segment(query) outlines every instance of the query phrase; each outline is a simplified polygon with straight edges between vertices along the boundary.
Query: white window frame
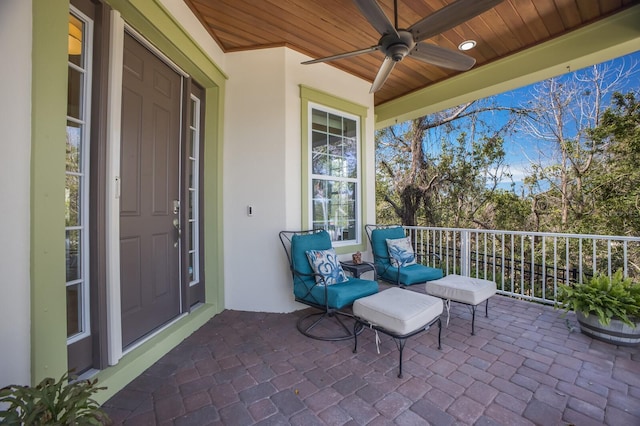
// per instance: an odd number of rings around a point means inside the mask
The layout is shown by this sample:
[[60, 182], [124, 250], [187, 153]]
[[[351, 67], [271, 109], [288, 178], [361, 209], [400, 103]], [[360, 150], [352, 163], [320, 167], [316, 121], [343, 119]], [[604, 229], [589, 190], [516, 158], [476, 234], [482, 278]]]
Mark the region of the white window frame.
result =
[[78, 173], [65, 171], [66, 175], [78, 176], [80, 181], [81, 213], [79, 226], [64, 227], [68, 230], [80, 230], [81, 234], [81, 266], [81, 273], [79, 279], [66, 282], [65, 287], [76, 285], [80, 284], [82, 297], [80, 310], [82, 331], [67, 338], [67, 346], [91, 335], [90, 288], [90, 261], [89, 238], [89, 181], [90, 163], [91, 93], [93, 46], [93, 31], [94, 21], [75, 7], [70, 5], [69, 14], [72, 14], [84, 24], [85, 31], [83, 35], [82, 45], [84, 62], [84, 69], [69, 61], [68, 67], [84, 74], [82, 92], [83, 93], [81, 120], [68, 116], [66, 120], [82, 126], [80, 142], [81, 156], [80, 161], [82, 165]]
[[[355, 203], [355, 238], [347, 240], [333, 240], [332, 244], [336, 247], [351, 246], [356, 245], [361, 243], [361, 231], [363, 218], [362, 209], [362, 172], [361, 168], [362, 160], [362, 153], [361, 146], [362, 142], [361, 133], [361, 117], [347, 112], [314, 102], [309, 101], [307, 111], [307, 129], [308, 133], [307, 138], [307, 168], [308, 172], [307, 187], [308, 219], [308, 224], [313, 225], [313, 179], [332, 181], [355, 183], [356, 188]], [[356, 178], [338, 177], [327, 175], [314, 174], [312, 166], [313, 151], [312, 147], [313, 141], [313, 128], [312, 124], [313, 110], [325, 112], [355, 121], [356, 125]]]

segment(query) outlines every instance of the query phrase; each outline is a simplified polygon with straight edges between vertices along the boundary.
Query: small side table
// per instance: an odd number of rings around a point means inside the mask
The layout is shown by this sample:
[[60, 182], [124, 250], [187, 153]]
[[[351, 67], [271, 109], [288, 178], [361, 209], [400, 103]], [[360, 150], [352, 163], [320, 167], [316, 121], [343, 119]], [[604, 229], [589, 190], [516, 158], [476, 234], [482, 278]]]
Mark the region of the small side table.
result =
[[343, 269], [348, 272], [355, 278], [360, 278], [361, 274], [369, 271], [373, 271], [374, 275], [374, 280], [378, 279], [377, 278], [376, 269], [374, 264], [369, 262], [363, 262], [359, 264], [356, 264], [352, 261], [344, 261], [340, 262]]

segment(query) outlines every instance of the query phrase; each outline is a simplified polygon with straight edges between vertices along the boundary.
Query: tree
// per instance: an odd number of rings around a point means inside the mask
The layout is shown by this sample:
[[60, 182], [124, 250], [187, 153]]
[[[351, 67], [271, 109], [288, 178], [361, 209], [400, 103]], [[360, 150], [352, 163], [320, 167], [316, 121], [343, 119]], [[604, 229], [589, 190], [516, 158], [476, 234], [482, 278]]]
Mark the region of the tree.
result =
[[592, 213], [586, 227], [591, 231], [619, 235], [640, 235], [640, 101], [632, 91], [626, 94], [614, 93], [611, 106], [602, 115], [599, 125], [588, 132], [591, 138], [603, 147], [603, 154], [598, 166], [589, 183], [589, 188], [592, 194]]
[[506, 124], [498, 129], [493, 128], [483, 116], [507, 112], [509, 109], [497, 107], [491, 99], [473, 102], [381, 130], [376, 135], [378, 222], [400, 222], [405, 225], [470, 226], [490, 227], [490, 224], [480, 222], [478, 214], [491, 199], [491, 194], [506, 175], [504, 165], [503, 135], [511, 128], [511, 121], [507, 119]]
[[537, 222], [544, 221], [540, 226], [551, 231], [565, 231], [576, 230], [584, 220], [589, 220], [595, 194], [591, 192], [585, 182], [594, 171], [597, 161], [603, 152], [605, 141], [590, 136], [590, 129], [598, 127], [606, 99], [634, 72], [634, 66], [627, 68], [623, 64], [615, 68], [607, 64], [599, 64], [572, 74], [546, 80], [532, 87], [525, 114], [519, 129], [539, 145], [538, 158], [531, 158], [532, 175], [526, 180], [531, 191], [532, 210]]

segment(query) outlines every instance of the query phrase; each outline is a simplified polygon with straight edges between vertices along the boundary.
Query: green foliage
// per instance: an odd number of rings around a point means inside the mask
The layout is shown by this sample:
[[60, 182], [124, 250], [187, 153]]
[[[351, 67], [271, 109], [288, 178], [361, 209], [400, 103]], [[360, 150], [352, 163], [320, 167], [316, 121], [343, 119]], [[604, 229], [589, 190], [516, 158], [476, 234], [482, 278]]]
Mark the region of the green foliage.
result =
[[599, 126], [589, 130], [590, 137], [606, 147], [584, 189], [592, 196], [591, 214], [582, 219], [583, 228], [589, 232], [596, 232], [620, 235], [637, 235], [640, 231], [640, 165], [640, 102], [632, 92], [626, 94], [614, 93], [611, 105], [603, 114]]
[[640, 284], [635, 283], [629, 278], [623, 276], [622, 270], [619, 270], [610, 278], [605, 274], [598, 274], [583, 284], [569, 285], [559, 285], [558, 299], [566, 311], [570, 310], [582, 312], [586, 317], [592, 314], [597, 316], [601, 324], [608, 325], [613, 317], [633, 327], [640, 318]]
[[65, 373], [58, 382], [51, 378], [45, 378], [35, 387], [12, 385], [0, 389], [0, 406], [7, 404], [0, 412], [0, 423], [11, 425], [101, 425], [110, 423], [109, 417], [100, 408], [100, 406], [91, 396], [106, 387], [96, 387], [97, 380], [85, 380], [69, 382], [70, 376]]
[[511, 120], [498, 130], [488, 124], [494, 114], [499, 113], [501, 109], [488, 100], [473, 102], [386, 128], [376, 132], [376, 183], [377, 223], [401, 223], [405, 225], [467, 227], [491, 227], [492, 223], [484, 223], [484, 217], [492, 218], [490, 200], [498, 185], [507, 174], [504, 167], [504, 137], [511, 129]]

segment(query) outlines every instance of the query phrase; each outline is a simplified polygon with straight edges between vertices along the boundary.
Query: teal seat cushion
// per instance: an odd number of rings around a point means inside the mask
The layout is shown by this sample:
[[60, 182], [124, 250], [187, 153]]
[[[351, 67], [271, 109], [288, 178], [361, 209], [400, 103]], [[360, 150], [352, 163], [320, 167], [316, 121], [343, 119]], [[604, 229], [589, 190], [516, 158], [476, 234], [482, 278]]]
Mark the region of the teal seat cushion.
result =
[[[414, 264], [399, 268], [390, 266], [380, 273], [380, 277], [391, 282], [398, 282], [405, 285], [411, 285], [433, 280], [439, 279], [443, 277], [443, 272], [440, 268], [435, 268], [419, 264]], [[398, 278], [398, 273], [399, 275], [399, 281]]]
[[297, 299], [311, 303], [320, 305], [324, 305], [326, 300], [329, 308], [340, 309], [352, 305], [355, 300], [364, 297], [374, 294], [378, 292], [378, 283], [375, 281], [353, 278], [349, 277], [347, 281], [327, 286], [315, 286], [304, 283], [298, 280], [294, 285], [294, 293]]
[[371, 233], [371, 243], [375, 262], [378, 267], [378, 272], [381, 273], [390, 266], [389, 255], [387, 243], [386, 239], [398, 239], [406, 237], [403, 227], [397, 225], [397, 227], [374, 229]]

